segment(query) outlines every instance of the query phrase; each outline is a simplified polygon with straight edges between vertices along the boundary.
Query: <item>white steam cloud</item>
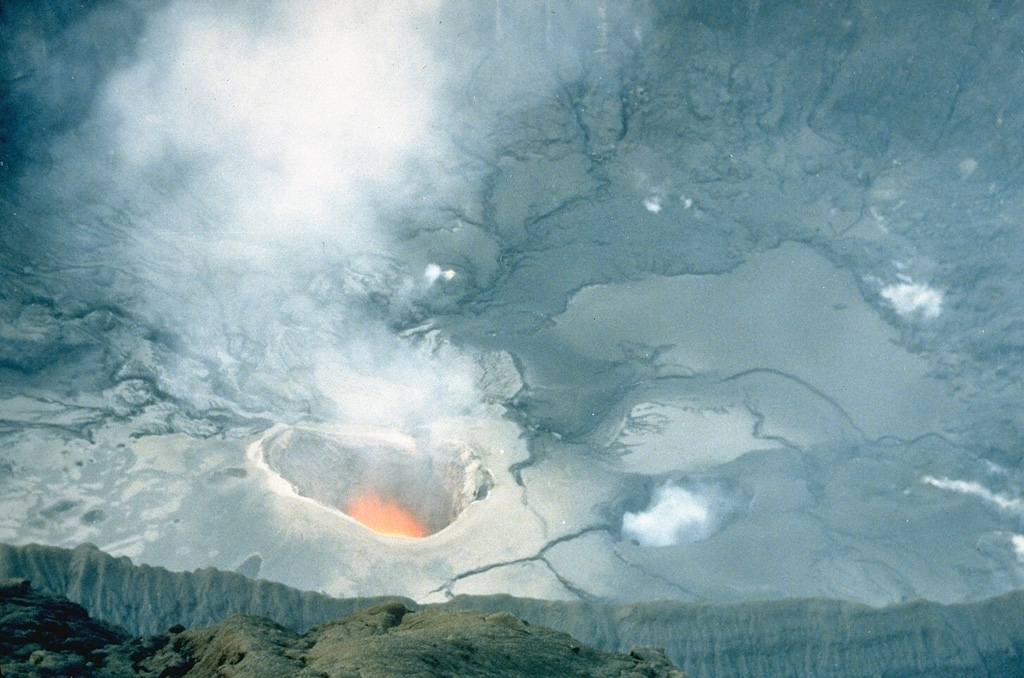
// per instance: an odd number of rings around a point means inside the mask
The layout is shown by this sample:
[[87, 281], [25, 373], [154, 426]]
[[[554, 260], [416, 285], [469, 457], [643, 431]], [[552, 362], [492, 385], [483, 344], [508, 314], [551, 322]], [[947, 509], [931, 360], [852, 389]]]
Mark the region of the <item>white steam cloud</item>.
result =
[[944, 298], [943, 293], [936, 289], [920, 283], [916, 283], [909, 279], [905, 279], [899, 283], [887, 285], [881, 289], [880, 294], [893, 308], [900, 316], [906, 318], [918, 315], [926, 319], [935, 319], [941, 314]]
[[921, 479], [923, 483], [942, 489], [976, 497], [1002, 510], [1018, 514], [1024, 516], [1024, 500], [1018, 498], [1010, 497], [994, 492], [977, 482], [925, 476]]
[[157, 368], [161, 389], [200, 407], [235, 406], [297, 419], [312, 414], [345, 422], [414, 427], [425, 417], [465, 414], [483, 400], [475, 393], [473, 360], [433, 338], [401, 337], [389, 326], [437, 282], [450, 280], [455, 273], [435, 264], [424, 274], [421, 254], [406, 262], [394, 244], [400, 209], [421, 207], [423, 194], [442, 202], [450, 152], [445, 134], [445, 68], [431, 44], [438, 6], [431, 2], [393, 1], [265, 0], [257, 2], [173, 2], [149, 15], [134, 54], [99, 86], [89, 119], [54, 145], [55, 171], [35, 185], [41, 201], [53, 205], [53, 192], [81, 224], [64, 256], [76, 265], [92, 256], [114, 280], [94, 294], [127, 309], [135, 320], [165, 336], [173, 354]]
[[1011, 539], [1015, 554], [1020, 563], [1024, 564], [1024, 535], [1013, 535]]
[[381, 234], [371, 210], [373, 191], [401, 186], [411, 160], [424, 160], [437, 150], [432, 127], [439, 112], [435, 94], [441, 81], [440, 64], [431, 55], [417, 27], [429, 19], [429, 3], [330, 2], [307, 0], [288, 3], [177, 3], [150, 19], [139, 60], [110, 79], [99, 114], [113, 124], [113, 153], [122, 171], [149, 178], [177, 164], [187, 166], [185, 191], [198, 197], [230, 241], [251, 256], [253, 243], [272, 248], [308, 239], [350, 249], [381, 246]]
[[319, 353], [316, 360], [315, 381], [320, 391], [329, 396], [338, 407], [338, 417], [344, 421], [383, 427], [398, 425], [407, 429], [454, 415], [471, 413], [478, 406], [477, 367], [474, 361], [448, 344], [437, 342], [435, 333], [416, 344], [409, 344], [383, 332], [372, 336], [368, 331], [366, 336], [353, 339], [341, 350], [334, 348]]
[[647, 509], [636, 513], [628, 512], [624, 514], [622, 532], [625, 538], [637, 541], [641, 546], [660, 547], [692, 542], [708, 536], [715, 527], [715, 515], [712, 509], [712, 502], [708, 499], [678, 486], [666, 485], [656, 490]]
[[134, 5], [119, 44], [108, 46], [98, 37], [82, 38], [84, 51], [104, 52], [107, 64], [77, 105], [75, 123], [46, 135], [48, 163], [35, 163], [18, 188], [39, 217], [27, 242], [48, 269], [68, 273], [46, 279], [79, 308], [113, 308], [136, 332], [115, 348], [118, 379], [141, 378], [192, 410], [221, 409], [292, 421], [312, 418], [415, 428], [425, 418], [473, 412], [486, 401], [475, 384], [475, 357], [420, 329], [436, 308], [452, 308], [475, 282], [476, 270], [496, 270], [499, 248], [487, 239], [458, 236], [461, 214], [477, 214], [495, 129], [512, 124], [524, 108], [593, 69], [615, 73], [614, 59], [644, 42], [646, 13], [640, 5], [598, 6], [583, 0], [479, 5], [431, 0], [255, 0], [170, 0], [150, 10]]

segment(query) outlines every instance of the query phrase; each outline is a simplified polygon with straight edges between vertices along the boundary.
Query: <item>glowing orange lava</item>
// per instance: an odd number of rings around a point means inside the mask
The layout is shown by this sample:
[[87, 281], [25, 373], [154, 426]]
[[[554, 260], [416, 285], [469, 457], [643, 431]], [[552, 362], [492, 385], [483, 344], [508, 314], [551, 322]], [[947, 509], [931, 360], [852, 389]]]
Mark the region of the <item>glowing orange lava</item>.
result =
[[421, 538], [427, 536], [428, 532], [419, 521], [392, 501], [379, 498], [371, 494], [364, 494], [352, 501], [346, 509], [345, 513], [368, 528], [382, 535], [397, 536], [409, 538]]

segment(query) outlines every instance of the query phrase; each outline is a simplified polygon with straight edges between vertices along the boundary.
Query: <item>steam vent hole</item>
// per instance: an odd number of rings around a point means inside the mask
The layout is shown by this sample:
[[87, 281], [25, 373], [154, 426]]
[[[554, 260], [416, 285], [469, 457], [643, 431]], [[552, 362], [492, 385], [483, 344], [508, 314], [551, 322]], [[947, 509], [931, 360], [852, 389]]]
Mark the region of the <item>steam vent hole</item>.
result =
[[297, 493], [322, 505], [339, 510], [364, 526], [380, 534], [410, 538], [421, 538], [438, 532], [451, 524], [470, 503], [485, 497], [491, 486], [490, 477], [471, 448], [458, 441], [420, 443], [410, 436], [382, 429], [317, 429], [309, 427], [292, 427], [268, 438], [263, 445], [265, 464], [292, 486]]

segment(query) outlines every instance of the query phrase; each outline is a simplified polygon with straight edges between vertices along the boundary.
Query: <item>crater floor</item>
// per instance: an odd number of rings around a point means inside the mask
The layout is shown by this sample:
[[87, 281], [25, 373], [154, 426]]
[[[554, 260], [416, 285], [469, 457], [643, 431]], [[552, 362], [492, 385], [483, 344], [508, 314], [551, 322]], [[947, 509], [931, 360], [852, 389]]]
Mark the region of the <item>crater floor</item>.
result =
[[[559, 0], [529, 5], [447, 3], [393, 14], [390, 5], [315, 3], [320, 21], [309, 23], [282, 4], [224, 10], [172, 2], [154, 10], [113, 1], [49, 12], [18, 2], [0, 20], [4, 129], [0, 167], [0, 541], [68, 546], [88, 541], [115, 555], [177, 570], [217, 567], [339, 596], [403, 595], [422, 603], [491, 592], [547, 599], [728, 601], [821, 596], [881, 605], [907, 600], [974, 601], [1024, 585], [1023, 323], [1024, 95], [1017, 45], [1024, 37], [1024, 9], [979, 1], [935, 9], [932, 3], [595, 3]], [[366, 489], [373, 514], [397, 510], [417, 524], [402, 536], [367, 529]]]

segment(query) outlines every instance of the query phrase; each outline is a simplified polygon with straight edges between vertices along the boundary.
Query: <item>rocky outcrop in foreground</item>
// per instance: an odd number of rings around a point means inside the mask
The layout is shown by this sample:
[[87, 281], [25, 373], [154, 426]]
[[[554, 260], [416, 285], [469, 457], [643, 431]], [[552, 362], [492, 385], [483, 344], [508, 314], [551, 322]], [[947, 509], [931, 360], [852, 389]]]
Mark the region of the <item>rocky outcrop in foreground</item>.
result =
[[65, 599], [34, 590], [26, 579], [0, 580], [0, 676], [57, 675], [90, 675], [89, 663], [94, 661], [94, 653], [107, 646], [124, 642], [128, 636], [124, 631], [110, 624], [91, 619], [84, 608]]
[[534, 626], [507, 613], [490, 613], [432, 608], [414, 611], [394, 600], [297, 634], [261, 616], [235, 615], [212, 627], [192, 631], [178, 625], [152, 637], [130, 638], [123, 630], [91, 619], [83, 608], [62, 598], [33, 590], [26, 579], [0, 581], [0, 675], [8, 677], [70, 675], [86, 677], [210, 677], [285, 678], [289, 676], [329, 677], [536, 676], [648, 677], [685, 678], [657, 648], [634, 649], [628, 655], [604, 652], [583, 645], [565, 633]]

